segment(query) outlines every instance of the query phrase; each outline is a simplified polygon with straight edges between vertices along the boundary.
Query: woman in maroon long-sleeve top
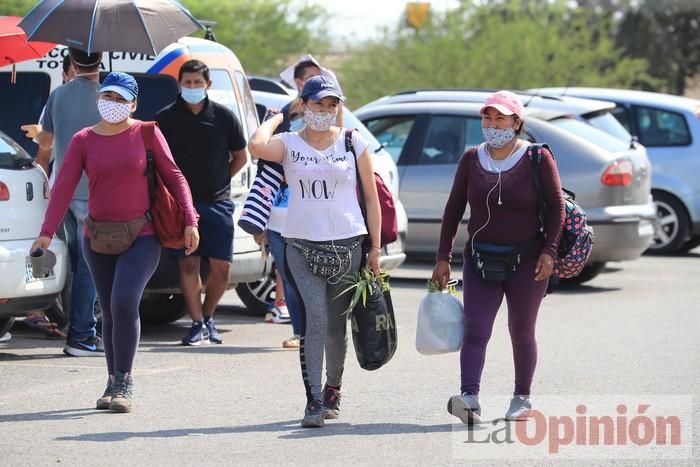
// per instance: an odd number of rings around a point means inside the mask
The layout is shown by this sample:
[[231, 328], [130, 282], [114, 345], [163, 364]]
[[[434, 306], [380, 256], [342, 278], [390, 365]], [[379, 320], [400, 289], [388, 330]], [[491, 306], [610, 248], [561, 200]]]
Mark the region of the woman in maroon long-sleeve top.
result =
[[[480, 407], [478, 398], [486, 348], [497, 312], [505, 296], [508, 307], [508, 325], [512, 343], [515, 373], [514, 394], [505, 417], [509, 420], [524, 419], [531, 408], [529, 396], [537, 358], [537, 346], [535, 336], [536, 317], [552, 271], [563, 224], [565, 206], [558, 172], [552, 155], [545, 150], [539, 166], [543, 194], [547, 211], [547, 222], [541, 235], [538, 196], [534, 186], [531, 163], [526, 155], [528, 143], [517, 138], [523, 124], [523, 106], [516, 94], [506, 91], [500, 91], [491, 95], [481, 110], [485, 143], [466, 152], [459, 162], [451, 192], [444, 211], [436, 264], [431, 278], [436, 285], [445, 288], [451, 272], [450, 263], [455, 236], [468, 201], [470, 206], [470, 217], [468, 225], [469, 240], [465, 246], [463, 267], [465, 330], [460, 359], [461, 373], [461, 394], [450, 398], [447, 410], [467, 424], [480, 422]], [[519, 247], [523, 253], [514, 273], [504, 280], [486, 280], [471, 262], [473, 242]]]
[[[93, 127], [83, 129], [73, 136], [54, 187], [39, 238], [33, 244], [32, 251], [39, 247], [47, 249], [60, 221], [63, 217], [83, 171], [87, 174], [89, 185], [88, 214], [94, 222], [125, 222], [143, 219], [150, 206], [146, 173], [146, 151], [142, 134], [142, 122], [129, 117], [135, 111], [138, 88], [135, 78], [125, 73], [113, 72], [106, 77], [97, 95], [99, 113], [103, 119]], [[145, 286], [157, 267], [160, 255], [160, 245], [151, 222], [146, 222], [139, 234], [127, 250], [119, 254], [104, 254], [93, 251], [88, 236], [83, 237], [82, 249], [98, 293], [103, 319], [102, 329], [108, 373], [107, 387], [96, 403], [96, 409], [108, 409], [118, 412], [129, 412], [132, 408], [133, 379], [131, 374], [140, 336], [139, 305]], [[199, 242], [196, 214], [187, 182], [175, 163], [162, 133], [156, 127], [153, 145], [153, 157], [155, 166], [169, 190], [185, 209], [185, 227], [186, 254], [196, 250]]]

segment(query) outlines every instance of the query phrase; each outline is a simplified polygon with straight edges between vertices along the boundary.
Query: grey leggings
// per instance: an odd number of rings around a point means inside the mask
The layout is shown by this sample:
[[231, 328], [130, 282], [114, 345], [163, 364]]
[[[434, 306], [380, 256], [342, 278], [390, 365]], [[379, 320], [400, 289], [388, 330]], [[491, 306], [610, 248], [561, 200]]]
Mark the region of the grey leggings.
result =
[[[333, 277], [328, 280], [311, 272], [306, 260], [299, 250], [291, 244], [295, 239], [287, 239], [285, 251], [287, 274], [300, 299], [301, 329], [300, 359], [302, 375], [306, 391], [307, 401], [322, 400], [322, 372], [325, 346], [326, 370], [326, 384], [336, 387], [341, 386], [347, 345], [347, 321], [350, 315], [345, 313], [350, 304], [351, 292], [338, 296], [348, 285], [344, 278], [353, 276], [360, 269], [362, 250], [361, 242], [352, 252], [352, 258], [349, 271], [343, 278]], [[353, 238], [333, 241], [337, 245], [348, 245], [359, 238]]]

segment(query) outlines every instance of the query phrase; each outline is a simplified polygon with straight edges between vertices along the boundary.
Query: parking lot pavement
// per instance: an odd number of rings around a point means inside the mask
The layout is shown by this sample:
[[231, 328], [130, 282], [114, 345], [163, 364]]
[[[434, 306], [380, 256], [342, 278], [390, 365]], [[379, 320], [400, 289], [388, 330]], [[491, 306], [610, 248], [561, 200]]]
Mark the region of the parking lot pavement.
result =
[[[235, 293], [229, 292], [217, 313], [225, 344], [186, 349], [176, 344], [190, 325], [185, 319], [168, 326], [145, 327], [135, 370], [136, 411], [128, 415], [93, 411], [94, 400], [102, 393], [106, 377], [103, 359], [63, 357], [60, 341], [48, 340], [20, 327], [13, 331], [13, 339], [0, 345], [0, 465], [69, 465], [90, 463], [100, 465], [453, 465], [538, 465], [560, 461], [563, 455], [487, 458], [487, 445], [464, 457], [459, 450], [450, 415], [445, 410], [447, 400], [459, 387], [458, 353], [428, 357], [417, 354], [414, 345], [417, 310], [432, 264], [408, 264], [393, 275], [392, 286], [400, 344], [394, 359], [381, 370], [369, 372], [359, 369], [350, 343], [343, 389], [341, 418], [320, 430], [303, 430], [298, 426], [304, 403], [297, 351], [281, 349], [281, 342], [291, 334], [290, 326], [263, 323], [262, 317], [245, 315]], [[684, 257], [644, 257], [632, 263], [615, 263], [593, 281], [577, 289], [560, 290], [545, 299], [538, 324], [539, 362], [535, 377], [533, 402], [550, 400], [551, 396], [571, 397], [693, 396], [697, 400], [700, 383], [700, 345], [698, 340], [700, 291], [697, 286], [700, 249]], [[501, 395], [485, 404], [484, 415], [490, 420], [503, 414], [514, 376], [505, 309], [501, 310], [494, 326], [482, 383], [482, 396]], [[694, 465], [695, 459], [650, 459], [646, 453], [637, 460], [617, 460], [614, 465]], [[591, 448], [586, 459], [574, 456], [566, 465], [607, 465], [613, 455]], [[695, 422], [691, 438], [698, 447], [699, 410], [697, 402], [691, 414], [683, 414]]]

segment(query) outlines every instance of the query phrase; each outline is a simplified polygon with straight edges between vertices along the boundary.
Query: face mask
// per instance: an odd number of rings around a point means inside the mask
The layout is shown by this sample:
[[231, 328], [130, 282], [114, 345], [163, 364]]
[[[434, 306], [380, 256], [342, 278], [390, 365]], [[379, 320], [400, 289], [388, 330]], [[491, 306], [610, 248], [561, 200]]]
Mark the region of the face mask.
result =
[[289, 131], [292, 132], [297, 132], [301, 130], [303, 126], [303, 120], [302, 118], [298, 118], [293, 120], [290, 122], [290, 127]]
[[191, 88], [181, 87], [181, 95], [184, 100], [190, 104], [195, 105], [203, 101], [206, 96], [206, 88]]
[[101, 117], [106, 121], [113, 124], [122, 122], [128, 118], [132, 112], [132, 103], [123, 103], [102, 99], [98, 99], [98, 110]]
[[503, 129], [493, 128], [482, 128], [483, 135], [486, 142], [491, 146], [495, 148], [502, 148], [510, 141], [515, 137], [515, 130], [511, 127]]
[[307, 125], [312, 129], [316, 131], [327, 131], [335, 123], [336, 119], [336, 114], [328, 112], [315, 112], [307, 108], [304, 114], [304, 120]]

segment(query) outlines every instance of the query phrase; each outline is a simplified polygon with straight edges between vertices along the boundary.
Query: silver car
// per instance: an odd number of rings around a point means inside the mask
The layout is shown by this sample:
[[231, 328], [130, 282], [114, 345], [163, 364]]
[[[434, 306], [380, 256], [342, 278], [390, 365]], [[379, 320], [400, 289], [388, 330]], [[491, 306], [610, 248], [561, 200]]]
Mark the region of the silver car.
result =
[[567, 88], [544, 88], [534, 91], [552, 95], [578, 96], [590, 99], [603, 99], [614, 103], [618, 106], [611, 112], [646, 148], [653, 166], [652, 192], [657, 208], [657, 218], [654, 243], [650, 247], [650, 251], [662, 254], [674, 253], [691, 249], [700, 244], [700, 179], [697, 174], [700, 169], [700, 100], [659, 93], [616, 89], [571, 87]]
[[[608, 262], [637, 259], [648, 246], [653, 236], [654, 207], [650, 194], [651, 167], [645, 153], [629, 147], [626, 143], [588, 125], [594, 140], [604, 141], [613, 152], [584, 138], [539, 119], [526, 117], [523, 138], [533, 142], [547, 142], [554, 152], [564, 186], [576, 193], [576, 198], [585, 209], [596, 234], [592, 256], [583, 272], [574, 282], [584, 282], [596, 276]], [[405, 248], [409, 256], [434, 256], [438, 241], [441, 219], [458, 161], [467, 148], [483, 143], [479, 111], [481, 103], [415, 102], [398, 104], [373, 104], [360, 109], [355, 113], [391, 154], [399, 168], [399, 195], [408, 213], [409, 225]], [[460, 248], [466, 241], [466, 226], [459, 231], [455, 247]], [[462, 223], [467, 223], [468, 211]]]

